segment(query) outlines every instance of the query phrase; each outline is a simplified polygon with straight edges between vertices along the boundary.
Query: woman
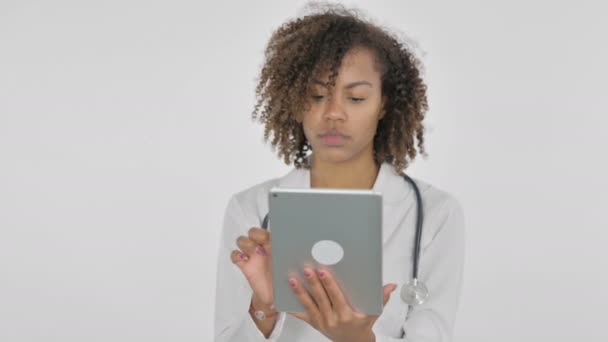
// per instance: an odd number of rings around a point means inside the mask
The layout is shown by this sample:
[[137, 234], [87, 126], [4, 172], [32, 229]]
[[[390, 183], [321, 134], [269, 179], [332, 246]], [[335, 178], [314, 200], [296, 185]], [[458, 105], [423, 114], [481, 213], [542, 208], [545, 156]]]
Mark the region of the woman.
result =
[[[425, 156], [423, 118], [427, 109], [426, 88], [420, 76], [418, 60], [392, 35], [340, 6], [332, 6], [321, 11], [287, 22], [274, 32], [266, 49], [266, 59], [256, 91], [259, 101], [253, 113], [265, 126], [265, 140], [273, 133], [272, 146], [289, 166], [292, 162], [296, 165], [287, 175], [260, 183], [233, 195], [227, 205], [218, 257], [215, 323], [215, 341], [436, 341], [450, 341], [462, 282], [464, 254], [464, 220], [461, 205], [452, 195], [414, 177], [422, 196], [424, 216], [419, 278], [429, 289], [429, 298], [421, 305], [410, 307], [400, 299], [399, 290], [411, 275], [416, 213], [414, 191], [400, 174], [418, 154], [414, 141], [416, 137], [419, 151]], [[384, 307], [381, 316], [367, 316], [350, 307], [329, 271], [322, 269], [304, 269], [312, 292], [308, 293], [298, 279], [289, 279], [294, 292], [307, 311], [300, 313], [286, 313], [273, 311], [273, 293], [270, 263], [272, 255], [270, 233], [259, 226], [268, 210], [268, 190], [273, 187], [373, 189], [383, 194], [383, 255]]]

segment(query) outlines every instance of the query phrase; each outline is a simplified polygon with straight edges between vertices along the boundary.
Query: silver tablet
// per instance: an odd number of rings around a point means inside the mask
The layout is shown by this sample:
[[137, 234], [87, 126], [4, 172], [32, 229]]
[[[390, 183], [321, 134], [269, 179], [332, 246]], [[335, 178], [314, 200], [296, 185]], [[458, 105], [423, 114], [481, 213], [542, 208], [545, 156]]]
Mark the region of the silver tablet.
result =
[[382, 194], [371, 190], [332, 189], [324, 188], [281, 188], [273, 187], [269, 194], [269, 207], [268, 228], [271, 233], [274, 300], [276, 310], [284, 312], [304, 312], [305, 310], [289, 286], [288, 279], [290, 275], [295, 275], [304, 286], [309, 289], [303, 273], [303, 267], [306, 263], [315, 267], [322, 265], [330, 270], [336, 276], [343, 291], [352, 305], [360, 311], [370, 315], [379, 315], [382, 311]]

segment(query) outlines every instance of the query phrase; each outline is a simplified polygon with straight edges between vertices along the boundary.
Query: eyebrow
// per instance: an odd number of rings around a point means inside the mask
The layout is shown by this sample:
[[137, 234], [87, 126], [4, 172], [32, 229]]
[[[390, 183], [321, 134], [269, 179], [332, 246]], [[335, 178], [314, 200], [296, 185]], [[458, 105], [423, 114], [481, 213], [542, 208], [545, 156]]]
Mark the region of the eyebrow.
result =
[[[352, 82], [344, 86], [346, 87], [343, 88], [349, 89], [359, 85], [368, 85], [369, 87], [373, 87], [371, 83], [367, 81], [355, 81], [357, 82]], [[316, 84], [318, 84], [324, 87], [328, 87], [327, 86], [324, 82], [319, 81], [321, 80], [314, 79], [313, 82]]]

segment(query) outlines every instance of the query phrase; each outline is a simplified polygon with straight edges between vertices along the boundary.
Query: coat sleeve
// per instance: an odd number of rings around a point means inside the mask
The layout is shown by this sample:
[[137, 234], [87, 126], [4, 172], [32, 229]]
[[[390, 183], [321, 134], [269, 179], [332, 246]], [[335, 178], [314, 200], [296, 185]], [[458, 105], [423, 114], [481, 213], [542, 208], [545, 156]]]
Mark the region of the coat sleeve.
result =
[[[418, 306], [410, 307], [405, 321], [402, 326], [403, 334], [402, 338], [389, 337], [376, 334], [376, 342], [448, 342], [452, 340], [452, 334], [463, 280], [465, 239], [465, 224], [462, 206], [451, 194], [438, 212], [437, 222], [438, 226], [432, 239], [423, 249], [420, 260], [419, 277], [426, 285], [430, 295], [425, 302]], [[401, 295], [395, 291], [393, 295]]]
[[271, 335], [267, 340], [258, 328], [249, 313], [249, 307], [252, 291], [247, 280], [238, 267], [230, 259], [231, 250], [237, 249], [236, 240], [240, 235], [246, 235], [249, 228], [260, 223], [247, 222], [245, 215], [234, 194], [229, 201], [224, 214], [223, 223], [219, 246], [216, 274], [216, 286], [214, 328], [214, 341], [219, 342], [237, 341], [248, 342], [277, 341], [281, 333], [285, 319], [285, 313], [280, 313]]

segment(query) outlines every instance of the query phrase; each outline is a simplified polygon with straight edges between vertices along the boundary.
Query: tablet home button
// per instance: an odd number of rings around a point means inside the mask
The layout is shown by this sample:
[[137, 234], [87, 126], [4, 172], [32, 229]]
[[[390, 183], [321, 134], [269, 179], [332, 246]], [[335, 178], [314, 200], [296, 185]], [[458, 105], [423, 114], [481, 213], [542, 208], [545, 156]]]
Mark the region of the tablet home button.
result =
[[311, 253], [314, 259], [321, 264], [328, 265], [332, 265], [338, 263], [342, 259], [344, 255], [344, 251], [341, 245], [334, 241], [330, 240], [320, 240], [314, 244], [312, 248]]

